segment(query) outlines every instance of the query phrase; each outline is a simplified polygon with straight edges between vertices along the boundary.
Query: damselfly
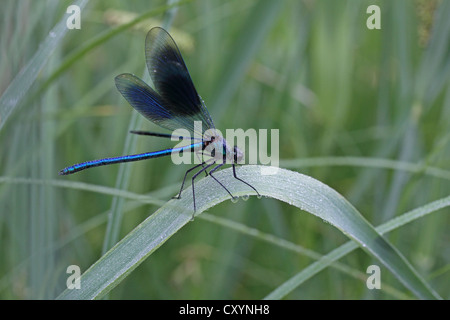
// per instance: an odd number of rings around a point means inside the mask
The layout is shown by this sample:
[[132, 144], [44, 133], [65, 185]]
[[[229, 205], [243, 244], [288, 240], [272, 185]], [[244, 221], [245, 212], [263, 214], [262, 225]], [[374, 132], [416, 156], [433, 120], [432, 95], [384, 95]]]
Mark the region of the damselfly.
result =
[[[199, 169], [192, 177], [192, 182], [194, 214], [196, 210], [194, 183], [195, 178], [203, 172], [208, 174], [228, 192], [232, 199], [237, 198], [212, 174], [226, 163], [231, 163], [234, 178], [246, 184], [260, 196], [257, 190], [251, 185], [237, 176], [236, 171], [236, 166], [243, 158], [243, 153], [237, 146], [231, 147], [215, 128], [214, 124], [203, 102], [195, 88], [177, 45], [167, 31], [159, 27], [155, 27], [148, 32], [145, 44], [145, 50], [146, 62], [155, 90], [133, 74], [126, 73], [120, 75], [115, 78], [116, 87], [130, 105], [145, 117], [154, 123], [164, 128], [171, 130], [182, 128], [186, 129], [191, 133], [190, 137], [179, 136], [178, 139], [192, 139], [192, 144], [185, 146], [138, 154], [115, 157], [89, 161], [73, 165], [61, 170], [58, 174], [65, 175], [75, 173], [88, 168], [118, 163], [136, 161], [170, 155], [174, 152], [194, 152], [202, 156], [207, 156], [206, 160], [188, 170], [185, 175], [179, 192], [176, 198], [180, 198], [188, 173], [194, 170]], [[171, 134], [158, 133], [143, 131], [131, 131], [131, 133], [145, 135], [170, 138]], [[198, 126], [194, 125], [194, 121], [200, 121], [202, 125], [199, 133]]]

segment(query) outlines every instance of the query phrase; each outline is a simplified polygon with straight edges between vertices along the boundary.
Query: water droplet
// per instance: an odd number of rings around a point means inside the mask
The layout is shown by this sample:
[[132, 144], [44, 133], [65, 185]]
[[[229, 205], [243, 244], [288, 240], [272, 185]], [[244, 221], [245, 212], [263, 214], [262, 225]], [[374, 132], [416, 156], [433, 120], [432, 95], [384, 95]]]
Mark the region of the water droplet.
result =
[[242, 200], [247, 201], [249, 199], [249, 195], [244, 195], [240, 198], [242, 198]]
[[231, 200], [233, 203], [237, 203], [239, 199], [239, 197], [232, 197]]

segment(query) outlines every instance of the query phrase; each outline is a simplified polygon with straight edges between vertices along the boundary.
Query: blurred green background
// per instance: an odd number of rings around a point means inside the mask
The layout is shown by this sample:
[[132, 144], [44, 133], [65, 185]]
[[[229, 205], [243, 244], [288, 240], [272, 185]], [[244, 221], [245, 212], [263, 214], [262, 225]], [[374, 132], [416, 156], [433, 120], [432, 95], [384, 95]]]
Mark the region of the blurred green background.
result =
[[[170, 5], [175, 1], [89, 1], [81, 11], [81, 30], [68, 30], [63, 38], [50, 32], [62, 18], [71, 1], [0, 1], [0, 93], [3, 99], [0, 108], [0, 299], [39, 299], [56, 297], [66, 288], [66, 266], [76, 264], [84, 271], [102, 255], [106, 241], [108, 212], [123, 214], [118, 232], [119, 240], [160, 206], [113, 196], [108, 190], [125, 190], [137, 194], [150, 194], [164, 202], [176, 194], [187, 166], [174, 166], [168, 158], [96, 168], [71, 176], [58, 176], [58, 171], [71, 164], [104, 157], [163, 149], [174, 144], [164, 139], [131, 136], [129, 128], [166, 132], [138, 116], [114, 87], [114, 76], [128, 71], [148, 80], [143, 47], [146, 33], [152, 26], [165, 26], [177, 41], [195, 84], [218, 128], [280, 129], [280, 166], [309, 175], [336, 189], [376, 226], [405, 212], [450, 195], [450, 21], [450, 1], [401, 0], [393, 1], [293, 1], [237, 1], [201, 0], [183, 1], [175, 11]], [[108, 295], [113, 299], [260, 299], [313, 262], [312, 258], [263, 241], [269, 233], [323, 256], [348, 240], [341, 232], [319, 219], [273, 199], [250, 197], [249, 201], [225, 202], [209, 210], [209, 214], [240, 223], [266, 234], [261, 239], [200, 218], [182, 228]], [[396, 299], [415, 298], [377, 261], [359, 249], [340, 260], [345, 268], [327, 268], [290, 293], [286, 299]], [[442, 297], [450, 298], [449, 208], [444, 208], [386, 235]], [[366, 268], [377, 263], [382, 269], [382, 290], [366, 289]], [[374, 4], [381, 8], [381, 30], [367, 29], [367, 6]], [[55, 50], [43, 56], [34, 56], [50, 38], [56, 38]], [[19, 74], [29, 64], [43, 68], [29, 71], [36, 79]], [[139, 24], [125, 24], [141, 17]]]

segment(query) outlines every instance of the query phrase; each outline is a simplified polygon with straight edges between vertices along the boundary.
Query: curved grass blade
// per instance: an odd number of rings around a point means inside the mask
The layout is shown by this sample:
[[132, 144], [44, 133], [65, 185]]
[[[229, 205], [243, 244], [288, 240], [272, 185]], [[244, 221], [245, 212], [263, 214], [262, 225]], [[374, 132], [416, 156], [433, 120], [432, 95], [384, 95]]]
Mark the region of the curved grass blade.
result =
[[[336, 261], [358, 248], [358, 246], [355, 242], [349, 241], [319, 259], [307, 267], [266, 296], [265, 299], [270, 300], [283, 298], [304, 282], [320, 272]], [[387, 233], [399, 227], [417, 219], [427, 214], [434, 212], [450, 205], [450, 196], [434, 201], [428, 204], [410, 211], [383, 224], [377, 227], [376, 230], [382, 234]]]
[[[293, 252], [310, 258], [316, 261], [322, 259], [323, 255], [319, 253], [296, 244], [272, 234], [265, 233], [259, 230], [235, 221], [210, 214], [205, 212], [198, 218], [213, 223], [247, 236], [252, 237], [257, 240], [265, 242], [281, 249]], [[329, 266], [365, 283], [367, 279], [367, 273], [334, 260], [333, 262], [325, 266]], [[383, 283], [383, 292], [394, 299], [407, 300], [411, 300], [412, 296], [404, 293], [399, 290], [395, 289], [391, 286]], [[283, 295], [278, 298], [282, 298], [293, 290], [288, 291], [282, 291]], [[304, 282], [300, 283], [295, 283], [295, 288]], [[357, 244], [351, 241], [350, 242], [357, 248]], [[450, 196], [449, 198], [448, 205], [450, 205]], [[269, 297], [265, 299], [271, 299]], [[309, 277], [305, 279], [306, 281]]]
[[[238, 169], [238, 176], [255, 186], [263, 195], [281, 200], [313, 214], [335, 226], [365, 250], [377, 258], [408, 288], [418, 297], [428, 299], [435, 299], [439, 297], [401, 254], [401, 253], [386, 240], [359, 213], [353, 206], [334, 190], [313, 178], [291, 171], [280, 169], [273, 175], [261, 175], [262, 166], [245, 166]], [[192, 211], [186, 208], [192, 208], [191, 187], [184, 191], [180, 200], [171, 200], [149, 217], [88, 269], [82, 276], [81, 281], [82, 285], [80, 290], [65, 290], [58, 299], [91, 299], [100, 298], [113, 288], [153, 252], [182, 227], [190, 221]], [[229, 195], [216, 184], [211, 182], [211, 176], [196, 183], [196, 200], [199, 213], [225, 200], [229, 199]], [[215, 177], [226, 184], [234, 195], [240, 196], [253, 193], [246, 185], [235, 180], [230, 168], [217, 173]]]

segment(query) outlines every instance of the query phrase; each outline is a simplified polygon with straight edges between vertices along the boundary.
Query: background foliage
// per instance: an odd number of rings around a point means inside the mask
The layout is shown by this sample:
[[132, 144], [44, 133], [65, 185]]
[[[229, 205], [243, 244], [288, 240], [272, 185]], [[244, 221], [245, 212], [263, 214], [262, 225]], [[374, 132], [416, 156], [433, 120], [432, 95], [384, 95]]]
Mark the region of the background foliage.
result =
[[[89, 1], [83, 9], [81, 30], [58, 29], [70, 1], [22, 1], [3, 0], [0, 16], [0, 293], [1, 299], [54, 298], [65, 288], [67, 264], [77, 264], [85, 271], [103, 253], [176, 193], [187, 166], [174, 166], [169, 159], [156, 159], [139, 163], [98, 168], [67, 177], [58, 177], [57, 172], [69, 164], [97, 158], [167, 148], [171, 141], [129, 135], [129, 128], [163, 131], [138, 116], [115, 89], [113, 78], [123, 72], [145, 75], [144, 36], [152, 26], [165, 25], [179, 45], [196, 86], [219, 129], [231, 128], [280, 129], [280, 166], [308, 174], [337, 190], [375, 226], [436, 200], [449, 196], [450, 162], [450, 50], [450, 1], [194, 1], [181, 1], [178, 10], [173, 10], [173, 1]], [[210, 215], [184, 226], [109, 294], [112, 299], [253, 299], [265, 297], [278, 286], [348, 240], [342, 233], [319, 219], [273, 199], [250, 197], [249, 201], [226, 202], [209, 210]], [[443, 298], [449, 298], [449, 208], [444, 208], [386, 235]], [[401, 299], [414, 297], [382, 266], [382, 290], [368, 290], [365, 283], [367, 266], [379, 263], [359, 249], [343, 257], [338, 266], [327, 268], [287, 295], [287, 299]], [[372, 3], [381, 6], [382, 30], [366, 29], [367, 9]], [[282, 245], [286, 240], [296, 245], [297, 250], [288, 250]], [[125, 192], [149, 197], [124, 197]], [[259, 233], [244, 232], [243, 225]], [[152, 196], [160, 201], [145, 201]]]

